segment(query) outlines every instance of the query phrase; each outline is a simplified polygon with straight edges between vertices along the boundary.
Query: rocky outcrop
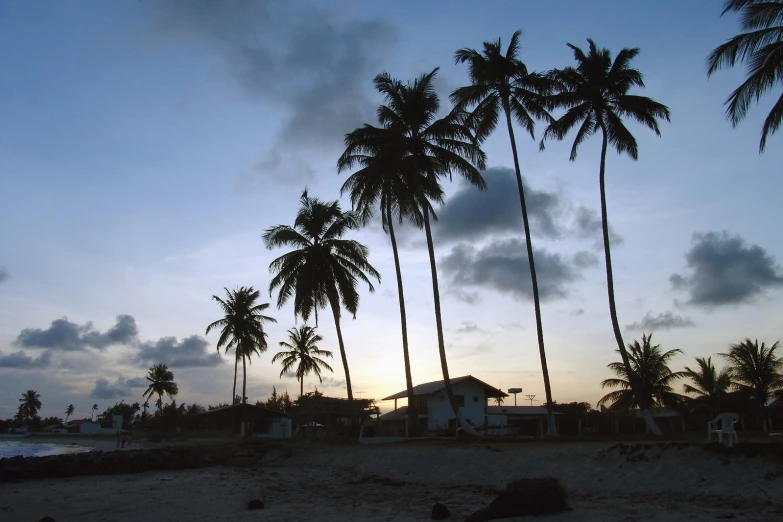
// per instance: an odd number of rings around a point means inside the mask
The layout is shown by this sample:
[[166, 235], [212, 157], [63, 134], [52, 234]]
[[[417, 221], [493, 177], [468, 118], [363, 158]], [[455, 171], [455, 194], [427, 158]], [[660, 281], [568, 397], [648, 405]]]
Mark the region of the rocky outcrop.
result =
[[475, 512], [467, 518], [464, 522], [481, 522], [498, 519], [529, 515], [540, 515], [564, 511], [569, 509], [566, 492], [557, 479], [550, 477], [542, 477], [540, 478], [526, 478], [509, 483], [506, 487], [487, 507]]

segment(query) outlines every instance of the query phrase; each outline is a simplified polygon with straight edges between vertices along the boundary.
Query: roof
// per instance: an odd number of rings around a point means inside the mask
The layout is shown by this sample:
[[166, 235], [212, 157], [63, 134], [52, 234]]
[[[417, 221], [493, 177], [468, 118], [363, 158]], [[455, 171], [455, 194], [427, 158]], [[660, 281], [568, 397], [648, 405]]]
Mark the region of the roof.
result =
[[246, 407], [254, 409], [261, 411], [272, 413], [280, 416], [284, 416], [288, 417], [289, 414], [268, 408], [252, 404], [247, 403], [243, 404], [240, 403], [238, 404], [223, 406], [211, 409], [207, 411], [194, 415], [196, 416], [200, 416], [212, 414], [236, 408]]
[[[540, 406], [487, 406], [487, 415], [500, 415], [504, 414], [509, 415], [547, 415], [548, 412], [546, 407]], [[559, 412], [555, 412], [556, 415], [564, 415]]]
[[[473, 381], [486, 389], [486, 397], [507, 397], [507, 394], [470, 375], [455, 378], [451, 378], [450, 382], [452, 386], [464, 381], [469, 380]], [[425, 396], [432, 395], [445, 388], [445, 380], [434, 381], [418, 385], [413, 387], [413, 392], [414, 396]], [[397, 393], [381, 400], [389, 400], [403, 398], [407, 398], [407, 389]]]
[[406, 418], [407, 406], [404, 406], [391, 411], [379, 416], [377, 420], [380, 422], [386, 422], [403, 420]]
[[66, 427], [71, 426], [77, 426], [81, 424], [88, 423], [96, 423], [96, 422], [88, 418], [84, 418], [86, 419], [77, 419], [71, 420], [65, 424]]

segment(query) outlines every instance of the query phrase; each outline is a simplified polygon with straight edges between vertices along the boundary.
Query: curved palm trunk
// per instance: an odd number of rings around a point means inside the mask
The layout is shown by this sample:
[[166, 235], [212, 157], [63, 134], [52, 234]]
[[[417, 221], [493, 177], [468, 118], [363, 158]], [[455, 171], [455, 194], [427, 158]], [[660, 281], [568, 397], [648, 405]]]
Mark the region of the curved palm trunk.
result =
[[600, 174], [599, 178], [601, 205], [603, 239], [605, 255], [608, 295], [611, 320], [615, 337], [629, 380], [637, 404], [648, 428], [652, 433], [658, 436], [663, 435], [649, 412], [649, 405], [647, 400], [641, 392], [642, 388], [637, 375], [631, 367], [622, 336], [617, 317], [614, 292], [610, 248], [605, 187], [605, 164], [607, 148], [607, 132], [605, 126], [601, 122], [602, 136], [602, 145], [600, 165]]
[[407, 409], [408, 424], [406, 432], [406, 436], [410, 436], [412, 432], [416, 433], [416, 419], [415, 404], [410, 363], [407, 330], [407, 322], [401, 271], [396, 239], [393, 228], [391, 208], [387, 206], [386, 211], [389, 228], [389, 233], [392, 246], [394, 260], [397, 280], [401, 325], [404, 362], [408, 404]]
[[439, 352], [441, 361], [441, 366], [444, 380], [444, 384], [449, 402], [458, 424], [466, 433], [473, 434], [479, 434], [473, 428], [465, 423], [460, 417], [459, 410], [450, 380], [446, 355], [442, 323], [439, 289], [435, 256], [430, 224], [428, 206], [424, 203], [423, 210], [424, 224], [432, 276], [433, 293], [438, 341]]
[[352, 388], [348, 364], [340, 324], [339, 302], [335, 302], [335, 298], [330, 297], [330, 303], [333, 313], [341, 356], [344, 369], [348, 399], [349, 401], [353, 400]]
[[548, 416], [548, 435], [557, 437], [557, 430], [555, 422], [554, 408], [545, 350], [541, 313], [540, 300], [532, 244], [532, 239], [521, 173], [509, 107], [504, 103], [504, 108], [512, 150], [522, 214], [532, 286], [538, 344], [544, 382]]

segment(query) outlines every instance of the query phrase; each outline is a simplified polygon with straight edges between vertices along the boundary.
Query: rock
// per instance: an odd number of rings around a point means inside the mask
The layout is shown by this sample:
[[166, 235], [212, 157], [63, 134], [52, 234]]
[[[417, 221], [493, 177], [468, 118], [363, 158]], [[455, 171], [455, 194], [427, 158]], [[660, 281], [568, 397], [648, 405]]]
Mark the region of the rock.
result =
[[442, 503], [436, 502], [433, 507], [431, 517], [434, 520], [441, 520], [450, 517], [450, 512], [446, 506]]
[[251, 510], [260, 509], [264, 509], [264, 504], [261, 500], [257, 499], [252, 499], [248, 504], [248, 509]]
[[536, 515], [561, 512], [569, 509], [566, 492], [556, 479], [551, 477], [521, 479], [510, 483], [487, 507], [477, 511], [464, 520], [467, 522], [480, 522], [504, 518], [508, 518], [525, 515]]

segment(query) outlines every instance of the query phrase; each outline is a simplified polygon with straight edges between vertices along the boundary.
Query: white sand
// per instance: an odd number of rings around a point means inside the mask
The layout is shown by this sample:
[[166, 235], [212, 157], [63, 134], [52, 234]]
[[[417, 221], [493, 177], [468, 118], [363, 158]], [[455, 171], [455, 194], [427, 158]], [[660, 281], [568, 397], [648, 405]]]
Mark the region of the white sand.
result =
[[[445, 503], [452, 511], [451, 520], [460, 520], [494, 498], [494, 490], [513, 478], [548, 475], [559, 477], [568, 491], [573, 511], [543, 518], [552, 521], [654, 521], [735, 519], [744, 521], [783, 520], [783, 470], [776, 460], [734, 456], [727, 458], [695, 448], [646, 451], [648, 461], [630, 463], [616, 452], [604, 453], [609, 444], [535, 443], [482, 446], [411, 444], [388, 446], [314, 447], [272, 452], [261, 464], [252, 468], [224, 468], [36, 481], [14, 484], [0, 484], [0, 521], [34, 521], [47, 514], [57, 521], [213, 520], [338, 521], [353, 520], [428, 521], [434, 499]], [[264, 511], [248, 511], [245, 504], [254, 497], [266, 502]], [[160, 481], [158, 477], [171, 477], [172, 481]]]

